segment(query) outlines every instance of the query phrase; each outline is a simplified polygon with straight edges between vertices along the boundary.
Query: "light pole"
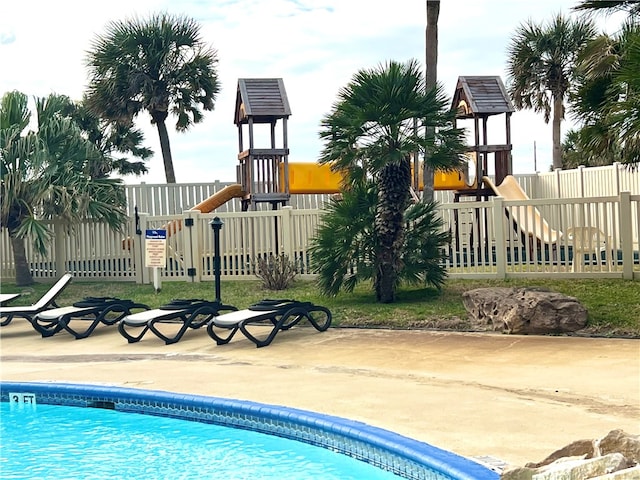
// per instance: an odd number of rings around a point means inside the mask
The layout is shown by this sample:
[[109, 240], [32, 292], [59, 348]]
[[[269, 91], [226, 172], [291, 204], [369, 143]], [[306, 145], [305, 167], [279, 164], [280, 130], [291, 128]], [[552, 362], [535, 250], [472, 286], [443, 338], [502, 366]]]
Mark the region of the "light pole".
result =
[[219, 217], [214, 217], [210, 224], [213, 230], [214, 236], [214, 270], [215, 292], [215, 301], [219, 303], [221, 302], [220, 285], [221, 265], [220, 258], [220, 231], [223, 225], [223, 223]]

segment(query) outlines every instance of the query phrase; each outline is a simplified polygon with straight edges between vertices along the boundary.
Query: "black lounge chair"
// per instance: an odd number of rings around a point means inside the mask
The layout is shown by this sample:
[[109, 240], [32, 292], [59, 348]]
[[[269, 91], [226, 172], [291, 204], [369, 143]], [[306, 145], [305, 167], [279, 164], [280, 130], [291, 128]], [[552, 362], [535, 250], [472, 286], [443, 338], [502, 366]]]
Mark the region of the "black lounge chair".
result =
[[[331, 312], [325, 307], [315, 305], [310, 302], [302, 302], [291, 300], [272, 300], [268, 299], [257, 303], [246, 309], [217, 316], [211, 319], [207, 326], [208, 335], [219, 345], [228, 343], [239, 330], [259, 348], [269, 345], [274, 339], [279, 331], [288, 330], [306, 319], [317, 330], [321, 332], [327, 330], [330, 326], [332, 318]], [[249, 331], [255, 326], [270, 326], [269, 333], [261, 339]], [[214, 328], [225, 329], [230, 331], [227, 335], [223, 336], [216, 332]]]
[[[131, 314], [138, 310], [150, 310], [147, 305], [136, 303], [131, 300], [125, 300], [112, 297], [86, 297], [81, 301], [69, 306], [42, 311], [35, 316], [33, 324], [43, 337], [50, 337], [63, 330], [67, 331], [77, 339], [82, 339], [88, 337], [100, 323], [107, 326], [114, 325], [126, 316]], [[75, 325], [85, 325], [81, 330]]]
[[[217, 301], [209, 301], [198, 299], [190, 299], [186, 300], [174, 300], [168, 304], [158, 308], [125, 316], [118, 324], [118, 331], [131, 343], [138, 342], [149, 330], [168, 345], [178, 342], [189, 329], [197, 329], [206, 325], [214, 317], [222, 311], [234, 311], [238, 308], [229, 305], [225, 305]], [[180, 325], [178, 331], [174, 330], [176, 324]], [[173, 332], [168, 333], [169, 329]]]
[[0, 306], [0, 326], [6, 326], [15, 318], [26, 318], [36, 329], [34, 321], [34, 317], [39, 313], [52, 308], [58, 307], [55, 301], [72, 279], [72, 274], [66, 273], [34, 304], [27, 306]]

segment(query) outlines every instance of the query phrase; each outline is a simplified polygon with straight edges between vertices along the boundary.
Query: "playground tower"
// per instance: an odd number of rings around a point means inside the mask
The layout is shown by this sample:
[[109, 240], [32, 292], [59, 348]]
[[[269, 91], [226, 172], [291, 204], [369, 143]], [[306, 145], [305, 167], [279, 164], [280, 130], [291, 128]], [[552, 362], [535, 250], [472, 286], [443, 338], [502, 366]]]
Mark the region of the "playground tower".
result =
[[[473, 119], [474, 145], [469, 147], [469, 152], [475, 153], [476, 161], [476, 169], [477, 189], [472, 192], [463, 192], [467, 195], [475, 193], [477, 198], [493, 194], [487, 187], [483, 188], [482, 177], [488, 174], [489, 156], [493, 155], [494, 164], [495, 184], [499, 185], [506, 176], [512, 173], [510, 118], [515, 110], [507, 93], [504, 84], [499, 76], [459, 76], [452, 102], [452, 108], [458, 112], [456, 119]], [[505, 143], [488, 145], [487, 123], [489, 116], [505, 113]], [[460, 191], [456, 196], [463, 195]]]
[[[290, 198], [289, 187], [287, 121], [291, 111], [282, 78], [246, 78], [238, 80], [234, 122], [238, 128], [239, 148], [237, 171], [237, 179], [243, 190], [242, 207], [244, 211], [251, 209], [255, 211], [257, 203], [266, 202], [271, 203], [273, 209], [277, 208], [279, 204], [286, 205]], [[255, 145], [256, 135], [255, 127], [259, 125], [267, 125], [271, 128], [268, 133], [269, 148], [259, 148]], [[281, 119], [282, 143], [277, 147], [276, 136], [276, 126]], [[245, 148], [243, 130], [248, 130], [248, 148]], [[281, 169], [284, 174], [279, 176]]]

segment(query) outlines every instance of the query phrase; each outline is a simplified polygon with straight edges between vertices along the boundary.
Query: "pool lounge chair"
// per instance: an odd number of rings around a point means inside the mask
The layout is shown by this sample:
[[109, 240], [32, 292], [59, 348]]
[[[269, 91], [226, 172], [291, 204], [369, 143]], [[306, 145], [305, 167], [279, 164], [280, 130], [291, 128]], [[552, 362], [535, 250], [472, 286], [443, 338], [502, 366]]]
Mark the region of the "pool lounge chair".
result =
[[13, 293], [9, 294], [0, 294], [0, 306], [3, 306], [9, 303], [20, 296], [22, 294], [16, 293]]
[[[126, 338], [130, 344], [140, 341], [149, 330], [167, 344], [177, 343], [189, 329], [197, 329], [203, 327], [214, 317], [222, 311], [236, 311], [236, 307], [225, 305], [217, 301], [209, 301], [198, 299], [190, 299], [186, 300], [174, 300], [168, 304], [158, 308], [125, 316], [118, 324], [118, 330], [122, 336]], [[180, 326], [176, 331], [175, 325]]]
[[27, 306], [0, 306], [0, 326], [6, 326], [15, 318], [25, 318], [37, 329], [34, 322], [34, 317], [39, 313], [48, 309], [58, 307], [56, 300], [72, 279], [72, 274], [66, 273], [34, 304]]
[[[138, 310], [150, 310], [147, 305], [136, 303], [130, 300], [125, 300], [112, 297], [87, 297], [81, 301], [68, 306], [46, 310], [37, 314], [34, 319], [34, 327], [45, 337], [50, 337], [63, 330], [67, 331], [77, 339], [87, 338], [95, 329], [99, 325], [109, 326], [114, 325], [127, 315], [131, 314]], [[78, 329], [77, 325], [84, 325], [82, 329]]]
[[[327, 330], [330, 326], [332, 318], [331, 312], [325, 307], [315, 305], [310, 302], [302, 302], [291, 300], [271, 300], [267, 299], [257, 303], [246, 309], [216, 316], [207, 324], [207, 331], [210, 337], [215, 340], [218, 345], [227, 344], [239, 330], [259, 348], [269, 345], [280, 331], [288, 330], [306, 319], [317, 330], [321, 332]], [[268, 335], [258, 338], [253, 332], [264, 326], [269, 327]], [[228, 331], [227, 335], [222, 335], [215, 330], [222, 329]]]

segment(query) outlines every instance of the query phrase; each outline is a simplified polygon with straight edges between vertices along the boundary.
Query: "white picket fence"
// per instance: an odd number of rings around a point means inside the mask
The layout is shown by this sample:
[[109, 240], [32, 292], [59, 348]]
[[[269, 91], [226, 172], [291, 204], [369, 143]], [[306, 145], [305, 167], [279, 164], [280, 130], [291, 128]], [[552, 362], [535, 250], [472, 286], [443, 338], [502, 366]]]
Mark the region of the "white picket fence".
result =
[[[638, 261], [640, 212], [640, 174], [617, 165], [613, 166], [563, 171], [517, 177], [532, 200], [510, 202], [496, 196], [485, 201], [454, 201], [451, 192], [437, 192], [445, 231], [451, 232], [451, 240], [443, 253], [443, 261], [451, 277], [467, 278], [556, 277], [579, 277], [640, 278], [640, 266]], [[147, 283], [151, 281], [151, 270], [145, 267], [144, 233], [148, 229], [167, 229], [167, 266], [160, 272], [164, 279], [198, 282], [213, 280], [214, 254], [213, 233], [210, 223], [215, 216], [223, 221], [220, 242], [222, 277], [255, 279], [254, 264], [257, 257], [282, 253], [294, 260], [302, 276], [313, 275], [309, 260], [308, 247], [322, 216], [322, 205], [329, 199], [327, 195], [293, 196], [291, 207], [272, 210], [241, 212], [239, 202], [230, 201], [211, 214], [188, 210], [228, 184], [217, 182], [210, 185], [146, 185], [126, 186], [131, 212], [130, 220], [121, 232], [112, 232], [103, 223], [87, 222], [76, 225], [70, 233], [60, 225], [53, 225], [55, 237], [48, 255], [40, 256], [27, 245], [27, 253], [35, 279], [54, 279], [66, 270], [79, 279]], [[3, 279], [9, 280], [16, 276], [8, 234], [4, 230], [0, 236], [0, 273]], [[545, 228], [558, 232], [557, 238], [545, 239], [543, 233]], [[534, 208], [540, 213], [540, 217], [533, 216]]]

